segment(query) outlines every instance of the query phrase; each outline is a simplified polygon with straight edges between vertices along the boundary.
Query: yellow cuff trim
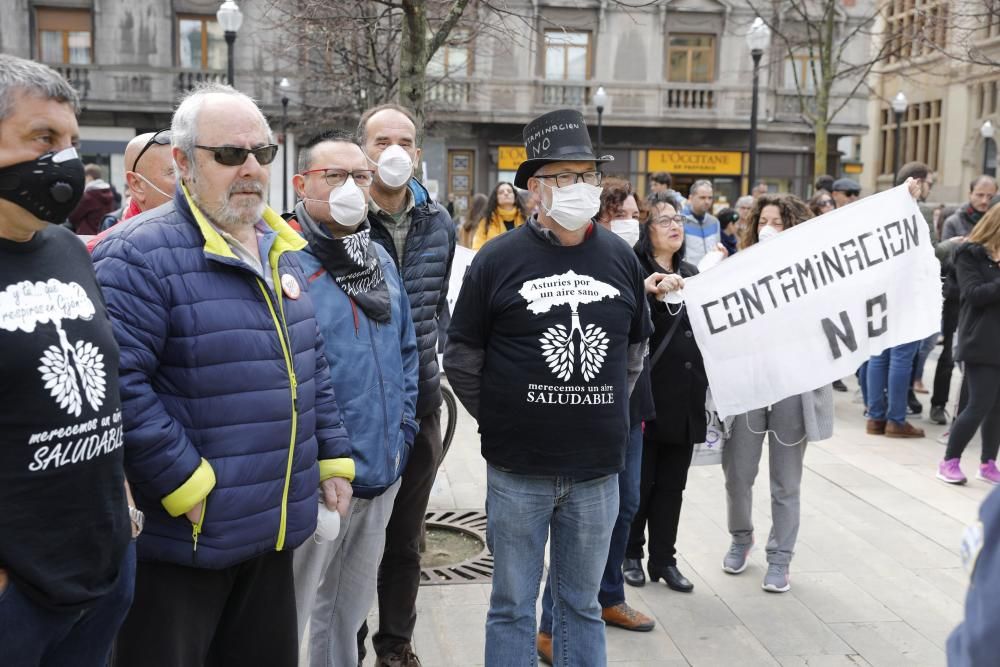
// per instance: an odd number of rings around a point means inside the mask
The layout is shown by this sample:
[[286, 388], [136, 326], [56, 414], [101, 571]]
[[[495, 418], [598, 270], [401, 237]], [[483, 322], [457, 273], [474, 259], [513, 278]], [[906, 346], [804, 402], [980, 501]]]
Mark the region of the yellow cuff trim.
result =
[[206, 459], [202, 458], [199, 466], [185, 482], [177, 489], [163, 498], [160, 502], [171, 516], [178, 517], [189, 511], [206, 498], [216, 484], [216, 479], [214, 471]]
[[333, 477], [341, 477], [352, 483], [355, 476], [355, 464], [353, 460], [349, 458], [338, 458], [338, 459], [319, 460], [320, 481], [321, 482]]

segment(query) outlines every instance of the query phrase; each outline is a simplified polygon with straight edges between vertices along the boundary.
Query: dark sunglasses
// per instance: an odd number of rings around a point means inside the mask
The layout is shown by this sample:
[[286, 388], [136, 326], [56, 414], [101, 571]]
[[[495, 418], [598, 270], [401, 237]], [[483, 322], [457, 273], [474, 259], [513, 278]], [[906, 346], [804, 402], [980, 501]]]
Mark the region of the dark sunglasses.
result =
[[131, 171], [135, 172], [138, 162], [147, 150], [154, 145], [169, 145], [171, 142], [171, 134], [170, 129], [162, 129], [153, 134], [143, 147], [132, 164]]
[[213, 153], [216, 162], [226, 166], [239, 166], [245, 163], [251, 153], [260, 165], [269, 165], [275, 158], [279, 146], [272, 144], [251, 149], [231, 146], [213, 147], [198, 145], [196, 147]]
[[844, 194], [849, 197], [856, 197], [860, 196], [860, 191], [856, 190], [851, 190], [847, 191], [844, 191]]

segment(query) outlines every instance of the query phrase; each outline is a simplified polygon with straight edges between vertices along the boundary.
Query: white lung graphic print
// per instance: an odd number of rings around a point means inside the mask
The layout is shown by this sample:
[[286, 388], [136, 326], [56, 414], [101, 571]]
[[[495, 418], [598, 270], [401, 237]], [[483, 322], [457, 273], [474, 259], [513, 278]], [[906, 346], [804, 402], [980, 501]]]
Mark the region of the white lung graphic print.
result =
[[62, 321], [75, 319], [90, 320], [97, 310], [83, 288], [78, 283], [64, 283], [53, 278], [46, 282], [21, 282], [10, 286], [0, 293], [0, 329], [12, 332], [19, 330], [31, 334], [38, 325], [50, 323], [56, 327], [60, 345], [51, 345], [43, 352], [38, 369], [47, 389], [60, 408], [77, 417], [81, 415], [84, 399], [95, 411], [100, 409], [106, 396], [107, 385], [103, 355], [92, 343], [85, 341], [70, 342], [62, 326]]
[[548, 328], [539, 340], [542, 353], [550, 369], [557, 378], [565, 382], [569, 381], [578, 365], [584, 381], [589, 382], [600, 372], [607, 354], [609, 343], [608, 335], [600, 326], [593, 324], [582, 325], [579, 311], [579, 306], [619, 296], [619, 290], [592, 277], [569, 271], [563, 274], [525, 282], [519, 293], [528, 303], [528, 311], [537, 314], [549, 312], [553, 307], [570, 306], [570, 325], [557, 324]]

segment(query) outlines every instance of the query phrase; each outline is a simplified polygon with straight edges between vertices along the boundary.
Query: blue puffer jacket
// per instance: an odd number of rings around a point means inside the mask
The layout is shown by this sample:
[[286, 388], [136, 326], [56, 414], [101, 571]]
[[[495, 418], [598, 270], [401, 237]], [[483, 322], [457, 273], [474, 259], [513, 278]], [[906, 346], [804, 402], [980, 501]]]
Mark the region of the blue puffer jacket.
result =
[[[379, 496], [398, 479], [405, 467], [418, 426], [415, 417], [417, 394], [418, 358], [409, 301], [391, 259], [381, 246], [372, 244], [378, 254], [390, 296], [391, 314], [388, 324], [371, 321], [326, 272], [320, 260], [312, 251], [312, 246], [296, 254], [309, 283], [309, 291], [316, 308], [318, 322], [325, 342], [326, 356], [341, 412], [351, 438], [351, 458], [355, 461], [354, 495], [363, 499]], [[323, 243], [320, 237], [310, 243]]]
[[[262, 239], [262, 252], [268, 256], [277, 293], [236, 256], [179, 186], [174, 201], [128, 221], [98, 245], [93, 254], [121, 353], [120, 389], [123, 408], [126, 474], [138, 505], [148, 517], [138, 544], [138, 558], [214, 569], [230, 566], [271, 550], [293, 549], [315, 530], [320, 477], [353, 477], [350, 444], [336, 402], [306, 280], [292, 252], [306, 243], [269, 208], [263, 218], [270, 230]], [[184, 515], [204, 499], [202, 518], [192, 525]]]
[[446, 210], [432, 201], [424, 187], [415, 179], [411, 179], [409, 186], [414, 198], [410, 230], [406, 239], [402, 267], [390, 233], [374, 213], [368, 214], [372, 238], [386, 250], [399, 270], [403, 280], [404, 287], [409, 297], [419, 356], [419, 388], [416, 414], [418, 418], [437, 410], [441, 404], [440, 373], [437, 354], [438, 332], [438, 319], [447, 307], [447, 294], [450, 271], [455, 249], [455, 227]]

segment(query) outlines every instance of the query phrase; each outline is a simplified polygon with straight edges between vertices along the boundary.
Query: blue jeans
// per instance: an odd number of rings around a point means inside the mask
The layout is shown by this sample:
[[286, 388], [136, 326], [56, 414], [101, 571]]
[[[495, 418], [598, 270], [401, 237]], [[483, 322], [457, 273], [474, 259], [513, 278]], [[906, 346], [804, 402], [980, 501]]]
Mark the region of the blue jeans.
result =
[[57, 611], [42, 607], [23, 594], [11, 578], [0, 596], [0, 650], [3, 655], [3, 664], [47, 666], [73, 665], [77, 667], [103, 667], [107, 666], [112, 644], [132, 602], [135, 573], [135, 546], [133, 541], [127, 548], [116, 584], [110, 591], [85, 610]]
[[870, 358], [867, 371], [867, 382], [868, 418], [875, 420], [886, 420], [898, 423], [905, 422], [907, 413], [907, 398], [911, 383], [914, 359], [920, 346], [921, 340], [885, 349], [881, 354]]
[[612, 531], [618, 510], [618, 475], [610, 475], [580, 482], [564, 477], [518, 475], [501, 471], [489, 465], [487, 472], [487, 544], [494, 557], [494, 576], [486, 628], [485, 667], [532, 667], [537, 664], [535, 644], [535, 607], [544, 567], [545, 538], [550, 535], [550, 580], [553, 590], [553, 664], [562, 667], [606, 664], [605, 635], [598, 595]]
[[919, 342], [919, 347], [915, 359], [913, 369], [913, 381], [922, 380], [924, 373], [926, 361], [930, 354], [933, 350], [940, 336], [940, 332], [936, 332], [924, 340]]
[[862, 394], [863, 403], [865, 406], [867, 415], [868, 403], [868, 394], [867, 375], [869, 362], [865, 361], [859, 368], [856, 373], [857, 378]]
[[[637, 511], [639, 504], [642, 458], [642, 422], [640, 421], [631, 428], [628, 445], [626, 449], [625, 468], [618, 474], [619, 494], [619, 511], [612, 531], [608, 555], [598, 597], [599, 604], [603, 608], [615, 606], [625, 601], [624, 580], [621, 567], [624, 559], [629, 536], [630, 525]], [[547, 578], [543, 592], [542, 613], [539, 630], [547, 634], [551, 634], [552, 622], [552, 596], [550, 583]]]

